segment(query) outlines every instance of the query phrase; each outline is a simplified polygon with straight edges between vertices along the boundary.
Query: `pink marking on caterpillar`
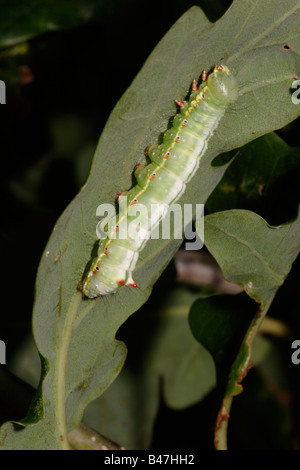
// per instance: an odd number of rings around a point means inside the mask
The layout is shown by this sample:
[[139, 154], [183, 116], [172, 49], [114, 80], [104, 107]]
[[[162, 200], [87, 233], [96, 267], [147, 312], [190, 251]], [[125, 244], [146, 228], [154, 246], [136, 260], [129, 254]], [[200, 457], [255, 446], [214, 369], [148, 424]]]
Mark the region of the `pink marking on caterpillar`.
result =
[[120, 193], [119, 191], [115, 197], [116, 200], [118, 200], [121, 195], [122, 195], [124, 191], [120, 191]]
[[137, 203], [137, 199], [136, 198], [132, 200], [130, 204], [130, 206], [131, 206]]
[[176, 104], [180, 107], [182, 107], [186, 104], [185, 103], [184, 101], [174, 100]]
[[128, 285], [133, 287], [136, 288], [137, 286], [136, 282], [131, 282], [129, 283], [128, 284]]

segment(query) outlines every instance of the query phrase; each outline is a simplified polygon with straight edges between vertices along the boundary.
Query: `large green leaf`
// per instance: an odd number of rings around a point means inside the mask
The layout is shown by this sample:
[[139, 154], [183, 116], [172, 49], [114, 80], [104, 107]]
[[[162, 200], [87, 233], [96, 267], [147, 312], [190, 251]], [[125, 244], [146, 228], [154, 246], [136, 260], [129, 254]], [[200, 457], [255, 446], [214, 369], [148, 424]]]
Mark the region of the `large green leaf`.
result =
[[[43, 360], [44, 372], [39, 394], [26, 421], [21, 424], [9, 423], [3, 426], [0, 434], [2, 448], [69, 448], [66, 433], [79, 423], [86, 405], [105, 390], [121, 369], [126, 355], [125, 346], [113, 338], [120, 325], [147, 300], [153, 284], [167, 265], [181, 241], [175, 240], [151, 240], [141, 255], [135, 276], [139, 289], [124, 288], [116, 294], [94, 300], [85, 300], [75, 291], [95, 244], [96, 208], [101, 203], [113, 202], [115, 194], [122, 189], [128, 189], [132, 183], [132, 171], [136, 163], [143, 160], [143, 150], [148, 144], [156, 142], [160, 133], [166, 129], [170, 117], [175, 113], [174, 98], [183, 98], [187, 93], [192, 79], [199, 76], [203, 68], [210, 69], [215, 63], [222, 62], [228, 64], [240, 83], [240, 100], [230, 109], [212, 138], [197, 175], [188, 187], [180, 202], [200, 202], [204, 203], [224, 173], [225, 168], [213, 168], [210, 163], [216, 154], [242, 145], [258, 136], [287, 124], [298, 116], [300, 110], [291, 102], [290, 89], [294, 77], [300, 75], [299, 54], [299, 3], [291, 0], [282, 4], [279, 0], [253, 4], [251, 0], [235, 1], [223, 18], [214, 25], [208, 22], [199, 8], [192, 8], [175, 24], [151, 55], [142, 70], [115, 108], [109, 119], [98, 146], [88, 182], [60, 218], [43, 255], [38, 274], [33, 322], [35, 339]], [[281, 46], [286, 43], [292, 44], [287, 52]]]
[[128, 357], [126, 363], [118, 377], [105, 393], [87, 407], [84, 417], [85, 422], [106, 436], [117, 442], [122, 442], [126, 449], [148, 449], [151, 442], [153, 427], [159, 406], [161, 390], [164, 401], [169, 408], [180, 409], [193, 405], [205, 397], [211, 390], [215, 384], [215, 369], [213, 361], [209, 353], [196, 341], [191, 332], [187, 320], [190, 306], [198, 295], [182, 288], [170, 291], [158, 312], [151, 303], [126, 323], [120, 332], [126, 339], [129, 349]]

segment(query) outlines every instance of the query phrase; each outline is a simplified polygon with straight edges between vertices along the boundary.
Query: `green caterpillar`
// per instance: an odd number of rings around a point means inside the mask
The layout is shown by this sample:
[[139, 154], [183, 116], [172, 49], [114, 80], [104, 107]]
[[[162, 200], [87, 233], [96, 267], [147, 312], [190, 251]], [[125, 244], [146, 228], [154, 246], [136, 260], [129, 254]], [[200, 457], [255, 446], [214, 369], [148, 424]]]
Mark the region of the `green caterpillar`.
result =
[[152, 204], [162, 204], [167, 207], [176, 202], [185, 191], [186, 185], [194, 175], [199, 166], [200, 160], [206, 150], [208, 141], [218, 125], [226, 110], [238, 97], [238, 88], [237, 81], [225, 65], [217, 65], [209, 76], [203, 71], [202, 82], [199, 89], [194, 79], [192, 86], [192, 91], [188, 102], [175, 101], [181, 107], [180, 112], [174, 118], [172, 128], [165, 132], [162, 144], [149, 147], [146, 151], [152, 162], [148, 166], [137, 165], [134, 174], [138, 184], [127, 192], [127, 207], [125, 214], [119, 215], [115, 225], [108, 230], [106, 239], [99, 243], [98, 257], [94, 259], [83, 285], [83, 292], [87, 297], [91, 298], [116, 292], [119, 287], [126, 285], [138, 287], [132, 277], [139, 255], [150, 236], [151, 232], [165, 215], [160, 212], [144, 221], [147, 229], [141, 232], [137, 238], [116, 239], [116, 233], [122, 228], [126, 218], [134, 217], [133, 206], [138, 203], [149, 209]]

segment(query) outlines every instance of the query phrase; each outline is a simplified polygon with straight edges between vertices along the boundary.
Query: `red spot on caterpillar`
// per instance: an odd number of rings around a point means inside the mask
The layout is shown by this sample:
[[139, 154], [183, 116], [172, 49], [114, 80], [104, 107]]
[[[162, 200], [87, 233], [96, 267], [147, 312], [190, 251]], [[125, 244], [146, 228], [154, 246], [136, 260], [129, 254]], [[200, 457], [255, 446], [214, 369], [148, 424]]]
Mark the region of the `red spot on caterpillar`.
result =
[[150, 181], [151, 180], [156, 176], [156, 173], [152, 173], [150, 177]]
[[174, 142], [178, 142], [180, 140], [180, 136], [177, 136], [174, 138]]
[[128, 285], [133, 287], [136, 288], [137, 286], [136, 282], [132, 281], [134, 282], [129, 283]]
[[124, 286], [125, 285], [125, 281], [124, 280], [120, 280], [119, 282], [118, 280], [118, 284], [121, 286]]
[[144, 149], [144, 153], [147, 157], [148, 156], [148, 152], [149, 152], [151, 146], [149, 145]]
[[108, 249], [106, 246], [104, 249], [104, 254], [107, 255], [108, 253]]
[[207, 74], [205, 70], [203, 70], [202, 75], [202, 81], [206, 81], [207, 79]]
[[180, 107], [182, 107], [186, 104], [185, 103], [184, 101], [174, 100], [176, 104]]
[[[97, 274], [100, 270], [99, 262], [98, 260], [98, 265], [97, 263], [93, 270], [93, 274]], [[105, 250], [104, 248], [104, 252], [105, 254]]]
[[192, 83], [192, 91], [194, 92], [198, 90], [198, 88], [196, 80], [194, 79]]
[[219, 65], [216, 67], [218, 71], [222, 71], [224, 69], [223, 65]]
[[118, 231], [119, 227], [119, 225], [116, 225], [114, 229], [114, 231]]
[[82, 284], [80, 281], [77, 286], [77, 290], [80, 292], [82, 292], [82, 287], [83, 289]]
[[135, 198], [131, 201], [130, 206], [131, 206], [137, 203], [137, 199]]
[[115, 198], [117, 201], [119, 198], [123, 193], [123, 191], [119, 191], [121, 192], [118, 192]]
[[164, 156], [165, 159], [168, 159], [170, 155], [170, 152], [167, 152]]
[[139, 167], [143, 167], [144, 165], [140, 163], [139, 163], [135, 165], [135, 169], [137, 169]]

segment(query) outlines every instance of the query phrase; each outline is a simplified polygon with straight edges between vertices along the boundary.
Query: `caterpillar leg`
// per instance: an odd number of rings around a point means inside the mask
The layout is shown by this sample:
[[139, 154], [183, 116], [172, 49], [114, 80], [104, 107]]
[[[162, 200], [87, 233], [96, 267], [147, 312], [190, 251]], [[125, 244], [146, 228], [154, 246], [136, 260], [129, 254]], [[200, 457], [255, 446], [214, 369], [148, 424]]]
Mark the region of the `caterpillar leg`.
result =
[[126, 195], [126, 191], [120, 191], [120, 193], [119, 191], [115, 197], [116, 200], [119, 200], [119, 198], [122, 194], [123, 196]]
[[149, 144], [144, 150], [144, 154], [147, 156], [149, 156], [149, 153], [148, 153], [151, 147]]
[[177, 100], [176, 99], [174, 100], [177, 105], [181, 108], [187, 105], [187, 103], [188, 102], [184, 101]]
[[135, 170], [137, 170], [137, 168], [146, 166], [141, 163], [137, 163], [135, 166]]
[[132, 274], [130, 271], [128, 274], [128, 278], [126, 284], [126, 285], [131, 286], [135, 288], [137, 287], [137, 286], [136, 282], [132, 279]]

